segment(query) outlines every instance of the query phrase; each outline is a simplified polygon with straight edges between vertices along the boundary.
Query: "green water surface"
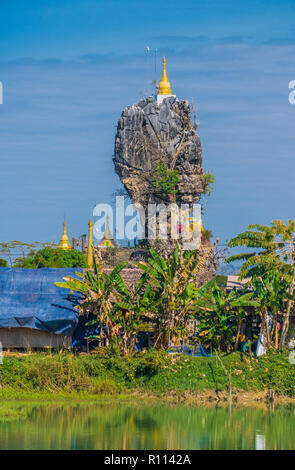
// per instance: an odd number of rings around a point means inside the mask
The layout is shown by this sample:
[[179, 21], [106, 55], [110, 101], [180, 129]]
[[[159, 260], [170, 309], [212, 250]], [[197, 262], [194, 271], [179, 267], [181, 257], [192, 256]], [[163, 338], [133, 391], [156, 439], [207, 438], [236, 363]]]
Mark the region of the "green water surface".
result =
[[0, 409], [0, 449], [110, 449], [114, 450], [125, 449], [173, 450], [204, 449], [295, 449], [295, 406], [265, 408], [242, 408], [232, 409], [230, 414], [227, 409], [211, 407], [191, 407], [175, 405], [151, 404], [80, 404], [63, 404], [29, 405], [20, 403], [7, 405], [2, 403]]

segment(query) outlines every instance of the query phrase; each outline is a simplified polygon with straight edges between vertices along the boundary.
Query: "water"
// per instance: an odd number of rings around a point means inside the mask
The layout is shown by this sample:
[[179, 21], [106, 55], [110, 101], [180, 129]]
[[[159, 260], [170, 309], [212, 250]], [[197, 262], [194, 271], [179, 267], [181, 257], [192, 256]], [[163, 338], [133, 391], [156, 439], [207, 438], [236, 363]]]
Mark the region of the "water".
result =
[[157, 405], [126, 405], [114, 403], [109, 405], [87, 404], [65, 405], [47, 404], [46, 406], [17, 404], [5, 405], [6, 413], [3, 413], [3, 403], [0, 410], [0, 449], [135, 449], [165, 450], [176, 449], [295, 449], [295, 405], [270, 409], [264, 408], [236, 408], [229, 414], [227, 409], [215, 408]]

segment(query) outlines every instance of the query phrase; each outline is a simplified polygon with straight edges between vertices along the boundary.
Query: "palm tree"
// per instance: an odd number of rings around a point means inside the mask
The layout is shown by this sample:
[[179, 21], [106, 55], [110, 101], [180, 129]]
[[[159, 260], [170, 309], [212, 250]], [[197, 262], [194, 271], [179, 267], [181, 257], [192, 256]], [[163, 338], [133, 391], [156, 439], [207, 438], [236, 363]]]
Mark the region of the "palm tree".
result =
[[278, 272], [281, 280], [287, 282], [286, 295], [286, 307], [283, 313], [283, 326], [280, 341], [280, 349], [283, 349], [288, 331], [290, 314], [294, 299], [295, 265], [294, 261], [295, 245], [295, 221], [289, 219], [285, 225], [281, 220], [272, 220], [272, 226], [268, 226], [257, 224], [249, 225], [247, 231], [240, 234], [229, 242], [230, 247], [244, 246], [248, 248], [255, 248], [255, 252], [247, 252], [231, 256], [225, 261], [229, 262], [240, 260], [244, 261], [240, 271], [240, 277], [260, 278], [263, 283], [266, 276], [271, 274], [273, 279]]

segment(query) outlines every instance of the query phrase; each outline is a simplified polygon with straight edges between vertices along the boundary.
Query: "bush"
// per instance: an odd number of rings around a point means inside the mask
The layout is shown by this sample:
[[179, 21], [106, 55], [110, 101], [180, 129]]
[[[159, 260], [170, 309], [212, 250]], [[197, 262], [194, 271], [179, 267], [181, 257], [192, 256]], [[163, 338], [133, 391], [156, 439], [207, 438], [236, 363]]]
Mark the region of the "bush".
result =
[[179, 176], [177, 170], [172, 170], [167, 167], [164, 163], [161, 163], [153, 168], [153, 177], [152, 184], [156, 189], [161, 191], [164, 196], [176, 194], [178, 190], [177, 187], [179, 183]]
[[151, 376], [157, 373], [163, 365], [164, 366], [167, 362], [168, 354], [166, 351], [162, 350], [150, 349], [141, 357], [139, 362], [136, 367], [135, 372], [135, 376], [143, 376], [141, 375]]
[[63, 393], [74, 395], [78, 393], [100, 395], [114, 395], [122, 393], [154, 393], [165, 396], [171, 393], [177, 393], [190, 392], [194, 394], [200, 390], [221, 391], [227, 391], [229, 382], [226, 371], [231, 371], [232, 389], [250, 391], [272, 391], [276, 394], [295, 397], [295, 368], [288, 360], [288, 353], [278, 353], [270, 352], [259, 358], [253, 358], [241, 353], [220, 354], [221, 361], [214, 357], [192, 357], [181, 354], [169, 354], [159, 350], [150, 350], [145, 353], [139, 353], [127, 358], [119, 355], [106, 357], [96, 354], [75, 356], [68, 352], [58, 353], [35, 353], [22, 356], [5, 356], [0, 370], [1, 376], [0, 398], [4, 399], [24, 396], [35, 397], [44, 392], [52, 397], [56, 394]]
[[209, 195], [212, 191], [212, 187], [215, 182], [215, 177], [209, 172], [208, 172], [201, 175], [201, 179], [203, 187], [203, 193]]
[[34, 269], [39, 268], [82, 268], [87, 267], [86, 262], [85, 256], [83, 252], [76, 250], [65, 250], [58, 248], [47, 247], [38, 251], [37, 251], [33, 257], [20, 258], [15, 261], [14, 267]]
[[115, 394], [119, 392], [120, 392], [120, 388], [119, 384], [115, 382], [115, 380], [108, 378], [100, 378], [93, 382], [89, 390], [90, 393], [96, 395], [104, 394], [111, 395]]

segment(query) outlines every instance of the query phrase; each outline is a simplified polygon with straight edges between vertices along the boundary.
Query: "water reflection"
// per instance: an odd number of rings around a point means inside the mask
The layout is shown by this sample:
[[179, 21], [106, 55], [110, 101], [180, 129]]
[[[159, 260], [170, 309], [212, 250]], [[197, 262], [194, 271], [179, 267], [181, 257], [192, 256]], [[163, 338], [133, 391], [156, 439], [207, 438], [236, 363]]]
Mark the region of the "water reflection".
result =
[[[86, 404], [68, 405], [22, 405], [21, 411], [22, 418], [12, 420], [0, 420], [0, 449], [260, 449], [295, 449], [295, 429], [293, 425], [295, 416], [295, 408], [291, 406], [272, 409], [232, 409], [230, 416], [228, 410], [219, 408], [201, 408], [180, 406], [150, 405], [136, 406], [116, 404], [109, 405]], [[6, 405], [11, 407], [21, 405]]]
[[265, 442], [265, 436], [263, 434], [259, 434], [257, 431], [255, 438], [255, 449], [258, 450], [265, 450], [266, 447]]

